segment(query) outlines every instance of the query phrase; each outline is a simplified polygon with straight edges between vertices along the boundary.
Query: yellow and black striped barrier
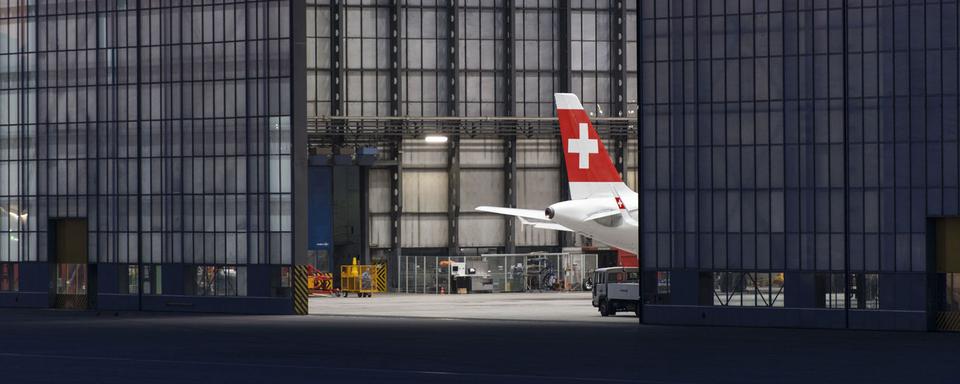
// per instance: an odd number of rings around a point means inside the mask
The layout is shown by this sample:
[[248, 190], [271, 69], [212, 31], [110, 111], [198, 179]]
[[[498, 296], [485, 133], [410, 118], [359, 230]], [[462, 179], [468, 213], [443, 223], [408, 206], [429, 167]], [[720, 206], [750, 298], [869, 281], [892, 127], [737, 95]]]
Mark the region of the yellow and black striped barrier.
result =
[[960, 332], [960, 312], [939, 312], [936, 320], [936, 324], [937, 330], [943, 331], [947, 331]]
[[331, 291], [334, 289], [333, 284], [333, 273], [321, 273], [323, 278], [318, 280], [319, 282], [319, 289], [323, 291]]
[[309, 291], [307, 285], [307, 265], [298, 265], [294, 267], [294, 280], [293, 284], [294, 288], [293, 295], [293, 301], [294, 313], [298, 315], [307, 315], [309, 306]]
[[376, 269], [374, 289], [375, 292], [387, 292], [387, 264], [377, 264]]

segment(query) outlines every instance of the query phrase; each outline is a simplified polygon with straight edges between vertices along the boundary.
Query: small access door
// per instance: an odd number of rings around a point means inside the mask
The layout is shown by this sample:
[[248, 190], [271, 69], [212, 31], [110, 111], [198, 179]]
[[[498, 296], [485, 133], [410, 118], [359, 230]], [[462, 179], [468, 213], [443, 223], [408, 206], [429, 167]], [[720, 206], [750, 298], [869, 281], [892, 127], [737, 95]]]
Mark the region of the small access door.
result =
[[932, 314], [935, 330], [945, 331], [960, 332], [960, 218], [942, 218], [936, 220], [935, 249], [935, 271], [932, 285], [935, 309]]
[[56, 219], [51, 221], [50, 232], [49, 260], [52, 266], [51, 273], [51, 306], [55, 308], [83, 310], [96, 307], [93, 298], [97, 297], [95, 264], [89, 264], [88, 251], [88, 225], [86, 219]]

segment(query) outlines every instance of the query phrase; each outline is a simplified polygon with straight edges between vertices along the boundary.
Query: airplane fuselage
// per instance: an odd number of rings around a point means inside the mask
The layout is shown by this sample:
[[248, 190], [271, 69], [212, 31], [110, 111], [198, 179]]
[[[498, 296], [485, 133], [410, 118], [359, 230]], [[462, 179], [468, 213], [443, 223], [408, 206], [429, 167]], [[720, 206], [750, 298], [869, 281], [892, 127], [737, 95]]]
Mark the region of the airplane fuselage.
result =
[[612, 197], [602, 197], [577, 200], [569, 200], [553, 204], [547, 209], [552, 216], [552, 221], [570, 229], [588, 236], [603, 243], [635, 254], [639, 252], [638, 221], [638, 196], [635, 192], [621, 197], [629, 215], [629, 219], [618, 214], [590, 221], [590, 217], [600, 213], [618, 209], [616, 202]]

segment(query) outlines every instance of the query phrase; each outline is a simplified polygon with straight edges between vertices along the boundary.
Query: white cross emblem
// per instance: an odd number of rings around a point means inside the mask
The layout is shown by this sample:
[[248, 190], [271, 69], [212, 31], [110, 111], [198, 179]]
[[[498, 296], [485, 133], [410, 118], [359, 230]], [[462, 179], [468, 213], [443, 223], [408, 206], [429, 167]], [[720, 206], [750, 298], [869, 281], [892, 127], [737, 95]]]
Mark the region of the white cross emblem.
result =
[[579, 123], [579, 139], [568, 139], [568, 153], [574, 153], [579, 155], [579, 169], [589, 169], [589, 158], [590, 154], [595, 154], [599, 153], [598, 142], [596, 139], [590, 139], [588, 134], [589, 130], [587, 123]]

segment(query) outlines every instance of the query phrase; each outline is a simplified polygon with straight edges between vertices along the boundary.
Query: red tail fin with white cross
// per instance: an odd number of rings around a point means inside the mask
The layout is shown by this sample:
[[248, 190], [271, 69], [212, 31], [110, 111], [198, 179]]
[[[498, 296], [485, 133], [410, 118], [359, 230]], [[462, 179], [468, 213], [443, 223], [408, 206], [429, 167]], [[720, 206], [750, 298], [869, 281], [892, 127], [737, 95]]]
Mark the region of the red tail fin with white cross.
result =
[[629, 190], [623, 182], [612, 161], [577, 96], [569, 93], [557, 93], [555, 98], [561, 134], [565, 163], [570, 186], [571, 199], [576, 200], [594, 197], [609, 196], [615, 196], [625, 190]]

